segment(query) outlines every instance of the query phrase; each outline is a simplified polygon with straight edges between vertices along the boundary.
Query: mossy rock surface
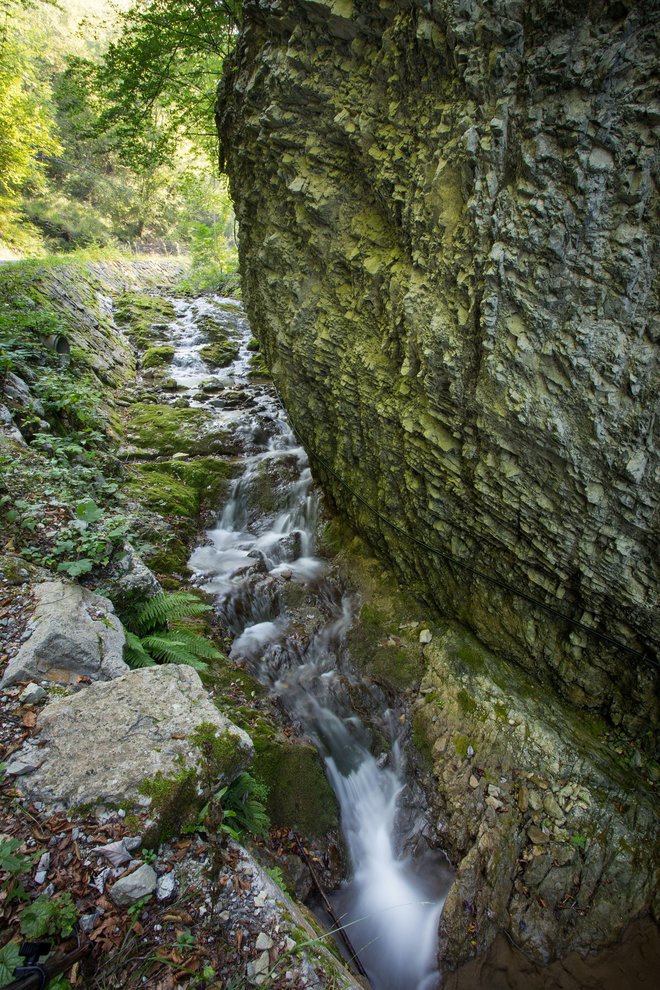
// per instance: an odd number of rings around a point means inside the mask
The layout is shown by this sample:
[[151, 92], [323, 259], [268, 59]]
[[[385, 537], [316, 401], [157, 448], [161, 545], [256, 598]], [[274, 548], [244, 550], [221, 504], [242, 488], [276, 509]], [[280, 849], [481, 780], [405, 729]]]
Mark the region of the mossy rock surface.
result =
[[[142, 369], [159, 368], [170, 363], [174, 357], [175, 353], [175, 348], [169, 344], [149, 347], [144, 353], [141, 361]], [[176, 388], [176, 381], [174, 385]]]
[[199, 499], [195, 490], [166, 471], [149, 469], [151, 466], [141, 465], [131, 469], [132, 478], [126, 487], [127, 493], [160, 514], [194, 518], [199, 510]]
[[169, 541], [159, 544], [156, 550], [144, 554], [144, 559], [149, 568], [155, 572], [160, 577], [183, 572], [187, 569], [187, 563], [191, 552], [184, 542], [176, 537], [172, 537]]
[[214, 342], [204, 345], [200, 350], [200, 355], [205, 362], [212, 367], [226, 367], [233, 363], [238, 357], [239, 353], [239, 349], [237, 345], [232, 342], [227, 340], [220, 342]]
[[321, 760], [315, 748], [309, 744], [283, 737], [265, 737], [258, 733], [253, 736], [256, 753], [252, 771], [269, 786], [267, 808], [272, 824], [278, 827], [293, 827], [310, 836], [320, 837], [330, 830], [338, 827], [338, 807], [336, 798], [326, 777]]
[[202, 457], [189, 460], [176, 460], [168, 463], [166, 469], [168, 473], [179, 479], [194, 490], [197, 494], [199, 510], [219, 508], [229, 491], [231, 480], [236, 474], [236, 466], [224, 459], [216, 457]]
[[114, 304], [114, 313], [117, 324], [121, 326], [127, 336], [140, 347], [146, 347], [151, 342], [158, 339], [162, 336], [162, 329], [156, 328], [157, 324], [168, 323], [175, 318], [176, 314], [173, 304], [160, 296], [153, 296], [142, 293], [127, 292], [119, 297]]
[[162, 514], [193, 518], [203, 509], [218, 508], [227, 492], [234, 472], [233, 467], [219, 458], [206, 457], [188, 461], [175, 460], [137, 465], [130, 468], [132, 477], [127, 487], [128, 493], [153, 510]]
[[270, 371], [267, 366], [264, 358], [261, 353], [253, 353], [249, 360], [250, 369], [248, 374], [251, 379], [264, 378], [271, 378]]
[[128, 409], [127, 434], [129, 439], [137, 448], [155, 451], [160, 455], [168, 456], [178, 452], [202, 455], [209, 455], [226, 446], [229, 437], [228, 433], [213, 428], [213, 417], [208, 411], [196, 408], [175, 408], [160, 404], [137, 403]]

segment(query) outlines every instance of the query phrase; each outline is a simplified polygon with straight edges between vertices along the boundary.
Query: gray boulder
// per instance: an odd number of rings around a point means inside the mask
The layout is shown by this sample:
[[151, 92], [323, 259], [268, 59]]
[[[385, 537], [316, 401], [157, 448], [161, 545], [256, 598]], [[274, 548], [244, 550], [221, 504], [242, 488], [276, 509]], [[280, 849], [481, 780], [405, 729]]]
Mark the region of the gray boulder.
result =
[[19, 681], [36, 681], [45, 680], [58, 684], [75, 685], [79, 677], [85, 676], [95, 680], [109, 680], [127, 673], [129, 669], [123, 660], [124, 630], [110, 601], [72, 582], [57, 579], [37, 584], [34, 589], [36, 607], [27, 629], [31, 634], [15, 656], [10, 660], [1, 683], [1, 687], [8, 687]]
[[[79, 692], [50, 704], [41, 713], [37, 727], [41, 730], [38, 749], [34, 744], [26, 746], [14, 759], [21, 757], [20, 790], [56, 810], [89, 803], [98, 810], [115, 807], [149, 807], [150, 799], [141, 793], [142, 785], [159, 772], [166, 777], [180, 772], [183, 767], [197, 767], [200, 754], [189, 738], [200, 723], [211, 723], [226, 742], [226, 774], [221, 783], [233, 778], [251, 761], [254, 746], [248, 735], [219, 713], [206, 692], [196, 671], [186, 666], [168, 665], [137, 670], [107, 683], [98, 682]], [[44, 761], [33, 769], [23, 756], [35, 750]]]

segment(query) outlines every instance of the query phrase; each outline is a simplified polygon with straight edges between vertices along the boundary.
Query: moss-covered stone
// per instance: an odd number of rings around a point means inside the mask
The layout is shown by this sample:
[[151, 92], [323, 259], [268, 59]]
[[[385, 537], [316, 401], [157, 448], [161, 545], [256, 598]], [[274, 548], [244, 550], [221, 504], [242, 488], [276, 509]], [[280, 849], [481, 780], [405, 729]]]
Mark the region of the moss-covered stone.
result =
[[[161, 368], [171, 362], [175, 353], [174, 347], [170, 345], [159, 345], [147, 348], [142, 357], [141, 362], [143, 369]], [[175, 387], [177, 382], [174, 382]]]
[[249, 365], [250, 369], [248, 374], [251, 379], [266, 378], [270, 378], [271, 374], [264, 357], [261, 353], [253, 353], [249, 360]]
[[204, 345], [200, 350], [200, 355], [204, 361], [212, 367], [227, 367], [237, 359], [239, 352], [238, 346], [232, 342], [227, 340], [220, 342], [214, 342]]
[[157, 575], [161, 579], [165, 576], [184, 572], [187, 567], [187, 563], [190, 556], [190, 550], [183, 541], [176, 536], [172, 536], [169, 540], [163, 540], [154, 551], [147, 550], [144, 554], [145, 562]]
[[114, 302], [114, 313], [116, 321], [122, 328], [124, 332], [139, 348], [146, 348], [152, 341], [157, 340], [162, 336], [162, 327], [158, 326], [174, 319], [176, 314], [173, 304], [160, 296], [153, 296], [135, 292], [125, 292]]
[[153, 779], [145, 781], [140, 789], [142, 794], [151, 799], [151, 810], [154, 823], [144, 836], [143, 843], [145, 848], [157, 849], [162, 843], [180, 834], [184, 827], [194, 822], [202, 805], [202, 799], [198, 792], [197, 774], [194, 768], [181, 768], [178, 773], [168, 776], [158, 773]]
[[131, 478], [126, 487], [126, 492], [149, 508], [164, 515], [171, 515], [192, 518], [198, 513], [199, 501], [195, 490], [169, 473], [163, 470], [153, 469], [151, 465], [139, 465], [131, 469]]
[[197, 494], [200, 510], [217, 508], [228, 493], [231, 480], [234, 476], [236, 469], [234, 465], [226, 460], [215, 457], [201, 457], [196, 459], [171, 461], [167, 466], [168, 473], [180, 479], [193, 489]]
[[221, 458], [203, 457], [192, 460], [176, 460], [136, 465], [130, 468], [131, 479], [126, 488], [130, 495], [153, 510], [162, 514], [193, 518], [205, 509], [217, 509], [228, 490], [234, 468]]
[[314, 747], [301, 741], [278, 736], [270, 738], [263, 736], [254, 738], [256, 752], [253, 767], [254, 771], [269, 787], [267, 809], [273, 826], [296, 828], [306, 835], [318, 837], [338, 826], [338, 808], [335, 796], [326, 777], [319, 755]]
[[177, 452], [201, 455], [209, 455], [226, 446], [228, 435], [214, 428], [212, 415], [206, 410], [195, 408], [175, 408], [164, 405], [144, 403], [138, 403], [127, 410], [127, 436], [137, 448], [155, 451], [160, 455], [171, 455]]

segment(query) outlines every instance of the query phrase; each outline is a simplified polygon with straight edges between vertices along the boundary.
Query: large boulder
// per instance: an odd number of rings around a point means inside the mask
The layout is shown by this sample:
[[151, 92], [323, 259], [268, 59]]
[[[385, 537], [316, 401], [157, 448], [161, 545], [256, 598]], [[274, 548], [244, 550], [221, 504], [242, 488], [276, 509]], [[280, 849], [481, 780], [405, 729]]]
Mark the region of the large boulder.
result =
[[70, 808], [77, 805], [92, 805], [97, 809], [117, 807], [146, 807], [151, 803], [144, 786], [159, 774], [165, 778], [179, 774], [188, 767], [197, 767], [201, 756], [190, 738], [201, 723], [211, 724], [222, 743], [226, 771], [218, 775], [221, 783], [236, 776], [251, 760], [254, 746], [248, 735], [219, 713], [206, 692], [196, 671], [189, 667], [170, 665], [133, 671], [108, 683], [97, 682], [80, 692], [49, 704], [40, 715], [38, 745], [25, 746], [8, 765], [7, 773], [21, 773], [20, 786], [24, 793], [54, 809]]
[[110, 601], [72, 582], [57, 579], [37, 584], [34, 589], [36, 607], [27, 629], [30, 635], [18, 652], [9, 662], [1, 682], [1, 687], [8, 687], [19, 681], [46, 681], [73, 686], [82, 677], [107, 681], [127, 673], [129, 669], [123, 659], [125, 633]]

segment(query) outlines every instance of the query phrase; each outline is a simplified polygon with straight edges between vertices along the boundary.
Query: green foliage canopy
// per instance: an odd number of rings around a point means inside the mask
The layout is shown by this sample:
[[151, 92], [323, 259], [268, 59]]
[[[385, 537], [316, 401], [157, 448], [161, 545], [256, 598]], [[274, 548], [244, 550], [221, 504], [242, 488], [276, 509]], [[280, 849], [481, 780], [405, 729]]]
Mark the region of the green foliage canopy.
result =
[[233, 47], [241, 13], [240, 0], [137, 0], [121, 19], [119, 37], [109, 45], [98, 75], [98, 82], [107, 103], [103, 116], [104, 126], [113, 126], [119, 135], [126, 159], [135, 167], [145, 166], [169, 155], [182, 134], [194, 145], [209, 151], [215, 147], [216, 137], [211, 125], [217, 83], [221, 75], [225, 58]]

